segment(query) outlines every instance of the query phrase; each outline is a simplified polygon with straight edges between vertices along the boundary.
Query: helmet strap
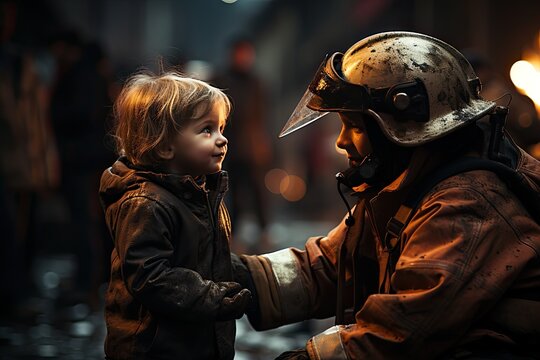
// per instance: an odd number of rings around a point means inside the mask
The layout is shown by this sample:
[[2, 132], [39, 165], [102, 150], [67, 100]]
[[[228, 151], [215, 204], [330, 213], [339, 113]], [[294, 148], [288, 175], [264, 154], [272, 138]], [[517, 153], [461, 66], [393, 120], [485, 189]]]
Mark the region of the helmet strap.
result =
[[491, 114], [489, 119], [491, 127], [490, 139], [488, 149], [488, 157], [493, 160], [501, 162], [509, 165], [509, 159], [500, 154], [500, 150], [501, 144], [503, 137], [503, 130], [506, 122], [506, 118], [508, 113], [508, 108], [501, 106], [497, 106]]
[[380, 169], [381, 164], [378, 158], [373, 154], [368, 154], [364, 159], [359, 165], [351, 167], [344, 171], [336, 174], [336, 178], [341, 184], [345, 185], [350, 188], [358, 186], [364, 183], [366, 183], [370, 185], [374, 185], [378, 183], [378, 178], [380, 174]]
[[372, 182], [366, 182], [371, 185], [385, 185], [389, 183], [399, 176], [409, 164], [414, 148], [400, 146], [388, 139], [383, 133], [376, 121], [371, 119], [365, 122], [365, 126], [372, 149], [372, 157], [377, 160], [377, 173]]

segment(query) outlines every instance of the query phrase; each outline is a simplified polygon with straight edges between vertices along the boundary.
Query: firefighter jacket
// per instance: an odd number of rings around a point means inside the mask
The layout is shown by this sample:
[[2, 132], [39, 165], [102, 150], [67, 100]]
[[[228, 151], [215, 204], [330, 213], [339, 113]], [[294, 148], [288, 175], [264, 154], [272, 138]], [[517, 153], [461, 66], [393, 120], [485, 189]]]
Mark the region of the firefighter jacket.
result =
[[227, 173], [223, 172], [207, 176], [204, 188], [190, 176], [162, 174], [127, 166], [127, 160], [121, 158], [102, 174], [100, 195], [108, 227], [114, 241], [114, 248], [111, 255], [111, 276], [106, 296], [105, 310], [107, 330], [105, 350], [108, 359], [232, 359], [234, 354], [235, 320], [215, 321], [224, 295], [223, 290], [215, 283], [232, 279], [231, 262], [228, 242], [230, 237], [230, 221], [222, 199], [227, 188]]
[[[499, 344], [536, 344], [540, 338], [540, 225], [535, 222], [516, 196], [494, 172], [475, 170], [452, 176], [440, 182], [426, 194], [402, 232], [402, 249], [394, 268], [387, 275], [388, 251], [384, 244], [387, 223], [396, 213], [408, 189], [414, 187], [419, 175], [441, 165], [437, 156], [420, 147], [415, 153], [409, 167], [397, 179], [380, 191], [373, 191], [365, 187], [357, 189], [358, 201], [354, 210], [355, 224], [349, 228], [343, 221], [326, 235], [308, 239], [304, 250], [290, 248], [259, 256], [241, 256], [252, 276], [258, 295], [259, 315], [250, 317], [253, 327], [262, 330], [306, 319], [336, 316], [336, 325], [309, 340], [306, 347], [311, 359], [429, 359], [440, 358], [461, 347], [472, 347], [489, 341]], [[526, 176], [530, 186], [536, 190], [540, 189], [540, 163], [518, 148], [517, 170]]]

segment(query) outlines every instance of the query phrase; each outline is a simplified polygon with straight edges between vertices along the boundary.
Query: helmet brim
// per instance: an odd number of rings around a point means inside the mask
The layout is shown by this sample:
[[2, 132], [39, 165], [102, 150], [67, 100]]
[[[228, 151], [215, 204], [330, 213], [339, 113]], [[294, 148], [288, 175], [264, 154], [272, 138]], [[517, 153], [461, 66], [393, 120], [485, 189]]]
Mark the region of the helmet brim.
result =
[[405, 124], [394, 119], [390, 114], [380, 113], [368, 110], [369, 114], [374, 117], [383, 131], [390, 140], [399, 145], [407, 147], [419, 146], [445, 136], [452, 132], [469, 124], [491, 113], [497, 105], [495, 102], [481, 99], [472, 99], [466, 107], [451, 112], [440, 118], [441, 121], [421, 123], [410, 122]]

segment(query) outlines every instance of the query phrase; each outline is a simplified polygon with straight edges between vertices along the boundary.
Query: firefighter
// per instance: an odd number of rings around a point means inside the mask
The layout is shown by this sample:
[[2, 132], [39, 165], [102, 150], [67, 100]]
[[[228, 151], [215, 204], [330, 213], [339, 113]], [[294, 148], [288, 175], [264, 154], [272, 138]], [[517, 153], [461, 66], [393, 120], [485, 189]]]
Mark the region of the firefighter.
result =
[[277, 359], [518, 359], [538, 356], [531, 352], [540, 339], [540, 200], [540, 163], [515, 145], [503, 128], [507, 108], [482, 98], [480, 81], [463, 55], [447, 43], [426, 35], [409, 32], [388, 32], [370, 36], [356, 43], [345, 52], [326, 57], [280, 135], [284, 136], [332, 112], [338, 113], [343, 126], [335, 144], [346, 152], [350, 168], [337, 176], [339, 190], [353, 189], [356, 201], [339, 224], [325, 236], [308, 238], [304, 249], [289, 248], [262, 255], [242, 255], [234, 259], [237, 279], [252, 289], [257, 299], [247, 315], [255, 330], [264, 330], [307, 319], [335, 317], [335, 326], [309, 339], [305, 348], [283, 352]]

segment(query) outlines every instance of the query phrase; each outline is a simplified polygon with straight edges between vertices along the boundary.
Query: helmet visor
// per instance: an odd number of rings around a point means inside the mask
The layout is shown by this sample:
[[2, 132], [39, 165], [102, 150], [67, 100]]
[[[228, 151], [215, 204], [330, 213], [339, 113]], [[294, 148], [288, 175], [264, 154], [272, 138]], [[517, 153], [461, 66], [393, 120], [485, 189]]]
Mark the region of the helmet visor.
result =
[[344, 79], [336, 69], [341, 69], [341, 61], [343, 57], [343, 53], [334, 53], [333, 55], [325, 58], [303, 96], [280, 133], [279, 137], [285, 136], [317, 120], [332, 111], [363, 111], [371, 106], [371, 97], [367, 88], [363, 86], [350, 83]]
[[314, 94], [308, 89], [307, 89], [293, 112], [290, 116], [287, 122], [281, 131], [279, 135], [280, 138], [285, 136], [311, 123], [328, 114], [328, 112], [324, 112], [313, 110], [308, 107], [308, 104], [313, 101]]

